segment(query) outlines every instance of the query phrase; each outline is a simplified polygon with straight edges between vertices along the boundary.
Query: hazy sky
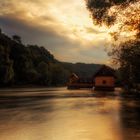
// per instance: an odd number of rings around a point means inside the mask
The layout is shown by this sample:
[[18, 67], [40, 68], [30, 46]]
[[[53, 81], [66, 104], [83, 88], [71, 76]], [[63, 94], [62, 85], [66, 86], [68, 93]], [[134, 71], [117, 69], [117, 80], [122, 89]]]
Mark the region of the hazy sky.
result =
[[22, 37], [23, 42], [28, 44], [30, 43], [35, 44], [42, 45], [55, 55], [56, 58], [62, 61], [73, 62], [99, 63], [109, 63], [109, 59], [105, 50], [109, 44], [111, 40], [108, 34], [109, 31], [104, 27], [100, 28], [93, 25], [92, 20], [88, 11], [86, 8], [85, 1], [83, 0], [21, 0], [23, 1], [15, 0], [0, 0], [0, 26], [5, 34], [12, 35], [17, 34]]

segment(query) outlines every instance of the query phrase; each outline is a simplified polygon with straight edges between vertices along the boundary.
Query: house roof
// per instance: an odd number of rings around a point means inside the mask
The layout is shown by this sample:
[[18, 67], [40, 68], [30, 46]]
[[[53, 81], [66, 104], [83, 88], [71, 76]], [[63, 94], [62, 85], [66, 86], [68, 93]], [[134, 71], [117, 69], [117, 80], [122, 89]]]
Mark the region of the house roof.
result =
[[70, 76], [72, 78], [74, 77], [78, 79], [80, 78], [74, 73], [73, 72]]
[[108, 66], [104, 65], [102, 65], [102, 66], [93, 76], [94, 78], [98, 76], [111, 76], [115, 77], [115, 70]]
[[91, 80], [98, 76], [111, 76], [116, 77], [115, 72], [115, 70], [110, 67], [105, 65], [101, 65], [99, 69], [94, 73], [93, 74], [92, 76], [85, 77], [84, 75], [82, 76], [78, 76], [77, 74], [73, 73], [70, 75], [70, 78], [76, 77], [75, 78], [80, 80], [81, 81], [87, 80], [88, 82], [88, 80], [91, 81], [93, 81]]

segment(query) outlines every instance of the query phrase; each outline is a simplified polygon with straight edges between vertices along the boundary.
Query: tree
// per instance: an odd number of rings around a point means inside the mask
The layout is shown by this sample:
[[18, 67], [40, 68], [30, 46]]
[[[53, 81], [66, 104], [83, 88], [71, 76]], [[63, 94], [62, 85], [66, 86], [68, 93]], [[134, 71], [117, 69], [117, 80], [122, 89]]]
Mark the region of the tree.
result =
[[136, 83], [140, 83], [140, 76], [139, 72], [140, 66], [140, 15], [140, 1], [136, 0], [85, 0], [86, 2], [87, 7], [91, 13], [94, 23], [95, 24], [100, 26], [105, 25], [110, 28], [115, 27], [113, 32], [110, 32], [110, 34], [113, 38], [114, 39], [112, 44], [114, 45], [111, 45], [116, 47], [112, 47], [111, 54], [109, 51], [109, 53], [114, 60], [115, 63], [119, 63], [120, 68], [119, 69], [121, 76], [122, 79], [125, 83], [126, 84], [131, 87]]
[[12, 82], [14, 78], [14, 76], [13, 63], [14, 62], [9, 59], [9, 51], [7, 47], [0, 46], [0, 85], [6, 85]]
[[39, 63], [37, 69], [38, 73], [39, 71], [40, 76], [40, 80], [41, 84], [49, 86], [50, 86], [52, 81], [51, 77], [52, 79], [51, 75], [52, 77], [51, 72], [49, 69], [49, 65], [46, 63], [42, 61], [42, 62]]
[[14, 41], [18, 42], [19, 43], [23, 43], [21, 41], [21, 37], [17, 35], [13, 35], [12, 37]]
[[32, 69], [29, 70], [24, 73], [24, 83], [29, 84], [38, 84], [38, 82], [40, 75], [36, 70], [32, 68]]
[[140, 65], [140, 41], [129, 41], [122, 44], [122, 42], [118, 48], [117, 46], [114, 50], [113, 48], [111, 55], [117, 64], [118, 62], [120, 66], [121, 77], [122, 75], [122, 80], [126, 80], [125, 81], [128, 85], [132, 85], [134, 83], [140, 83], [140, 75], [139, 71]]
[[56, 86], [60, 86], [65, 85], [68, 80], [68, 76], [70, 75], [70, 72], [64, 68], [63, 69], [62, 65], [56, 63], [52, 63], [51, 62], [50, 67], [52, 78], [52, 85]]

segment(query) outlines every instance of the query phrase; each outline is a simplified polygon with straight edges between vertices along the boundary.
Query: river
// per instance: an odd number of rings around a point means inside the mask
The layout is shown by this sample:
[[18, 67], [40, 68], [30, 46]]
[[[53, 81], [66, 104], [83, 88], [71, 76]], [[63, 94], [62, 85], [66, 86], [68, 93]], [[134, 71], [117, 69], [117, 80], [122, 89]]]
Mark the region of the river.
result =
[[125, 98], [121, 97], [119, 92], [114, 93], [100, 92], [99, 93], [92, 90], [84, 89], [86, 90], [68, 90], [65, 88], [21, 88], [19, 89], [6, 89], [0, 90], [0, 140], [140, 140], [140, 103], [139, 99], [135, 99]]

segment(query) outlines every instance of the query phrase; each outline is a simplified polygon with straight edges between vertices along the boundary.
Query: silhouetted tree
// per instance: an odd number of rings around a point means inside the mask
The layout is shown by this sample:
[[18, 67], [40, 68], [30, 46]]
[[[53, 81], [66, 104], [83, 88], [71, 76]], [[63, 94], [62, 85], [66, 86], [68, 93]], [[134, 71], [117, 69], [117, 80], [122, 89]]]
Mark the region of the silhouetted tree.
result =
[[[116, 31], [110, 33], [114, 39], [113, 45], [114, 43], [116, 47], [112, 47], [111, 56], [115, 61], [116, 62], [120, 64], [119, 72], [120, 72], [122, 80], [125, 81], [126, 85], [130, 86], [130, 87], [136, 83], [140, 83], [140, 75], [139, 71], [140, 67], [140, 20], [140, 1], [136, 0], [85, 0], [86, 2], [87, 7], [91, 13], [93, 20], [94, 24], [99, 25], [99, 26], [106, 25], [109, 27], [116, 25]], [[127, 36], [130, 32], [131, 37], [124, 36], [122, 40], [122, 33], [126, 32]]]
[[23, 43], [21, 41], [21, 37], [17, 35], [13, 35], [12, 37], [14, 41], [18, 42], [19, 43]]
[[6, 85], [12, 82], [14, 77], [13, 62], [13, 61], [9, 59], [9, 52], [7, 47], [0, 46], [0, 85]]
[[120, 67], [120, 71], [122, 79], [123, 80], [124, 80], [126, 84], [131, 86], [135, 84], [136, 83], [140, 83], [140, 71], [139, 73], [140, 65], [140, 41], [129, 41], [127, 42], [123, 43], [125, 44], [120, 44], [120, 46], [113, 49], [112, 48], [112, 52], [111, 55], [116, 62], [119, 63]]
[[51, 77], [52, 79], [51, 75], [52, 77], [51, 72], [49, 69], [49, 65], [46, 63], [42, 61], [38, 64], [37, 69], [40, 75], [40, 80], [41, 84], [47, 85], [50, 86], [52, 81], [52, 80]]

